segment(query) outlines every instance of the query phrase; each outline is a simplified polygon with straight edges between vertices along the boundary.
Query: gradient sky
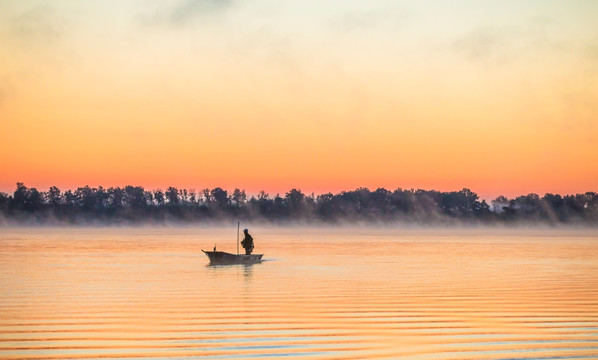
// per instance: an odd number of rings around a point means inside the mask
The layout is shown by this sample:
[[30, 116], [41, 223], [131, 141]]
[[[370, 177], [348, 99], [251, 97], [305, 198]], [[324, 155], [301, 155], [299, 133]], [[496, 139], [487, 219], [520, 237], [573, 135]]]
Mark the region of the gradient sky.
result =
[[96, 1], [0, 1], [0, 191], [12, 193], [17, 181], [44, 191], [53, 184], [59, 187], [140, 185], [150, 189], [172, 186], [191, 188], [220, 187], [283, 193], [294, 187], [309, 193], [335, 192], [359, 187], [414, 188], [456, 190], [467, 187], [487, 198], [502, 194], [509, 196], [531, 193], [569, 193], [598, 191], [598, 0], [453, 1], [255, 0]]

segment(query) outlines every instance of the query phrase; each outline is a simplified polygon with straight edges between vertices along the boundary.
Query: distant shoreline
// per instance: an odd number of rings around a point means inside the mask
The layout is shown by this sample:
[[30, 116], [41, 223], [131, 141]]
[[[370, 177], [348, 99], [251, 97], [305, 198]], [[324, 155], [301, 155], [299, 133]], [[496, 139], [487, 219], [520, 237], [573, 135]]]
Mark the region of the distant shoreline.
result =
[[52, 187], [45, 193], [18, 183], [13, 195], [0, 193], [0, 226], [114, 226], [217, 226], [239, 221], [265, 226], [368, 226], [425, 228], [429, 227], [452, 228], [464, 227], [473, 228], [481, 227], [512, 228], [539, 227], [553, 228], [598, 227], [598, 194], [594, 192], [570, 195], [546, 194], [542, 197], [536, 194], [523, 195], [510, 199], [500, 196], [488, 203], [466, 187], [459, 191], [443, 192], [431, 190], [398, 189], [391, 191], [381, 188], [372, 191], [364, 188], [332, 194], [307, 195], [293, 188], [283, 196], [263, 193], [248, 198], [244, 190], [227, 191], [221, 188], [207, 189], [199, 191], [169, 187], [166, 191], [158, 190], [149, 191], [139, 186], [92, 188], [87, 186], [65, 191]]

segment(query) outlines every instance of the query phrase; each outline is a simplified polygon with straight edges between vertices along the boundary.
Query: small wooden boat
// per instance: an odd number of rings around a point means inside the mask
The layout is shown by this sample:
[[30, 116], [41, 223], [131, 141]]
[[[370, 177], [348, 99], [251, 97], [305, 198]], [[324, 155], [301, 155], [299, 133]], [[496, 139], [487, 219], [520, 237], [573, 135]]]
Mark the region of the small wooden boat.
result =
[[215, 244], [213, 251], [207, 251], [201, 250], [208, 256], [211, 265], [222, 265], [245, 264], [253, 264], [260, 263], [262, 258], [263, 254], [253, 254], [251, 255], [239, 254], [239, 238], [240, 222], [238, 222], [237, 231], [237, 254], [234, 254], [215, 250], [217, 249]]
[[253, 264], [260, 263], [262, 258], [263, 254], [254, 254], [250, 255], [240, 254], [233, 254], [225, 252], [219, 251], [207, 251], [201, 250], [208, 256], [211, 265], [221, 265], [244, 264]]

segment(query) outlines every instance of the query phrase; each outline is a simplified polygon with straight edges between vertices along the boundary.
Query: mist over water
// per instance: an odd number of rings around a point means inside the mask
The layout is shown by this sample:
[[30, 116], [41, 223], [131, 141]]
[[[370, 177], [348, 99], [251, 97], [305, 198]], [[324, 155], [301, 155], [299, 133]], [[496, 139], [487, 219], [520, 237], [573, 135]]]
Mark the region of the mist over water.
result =
[[256, 244], [255, 253], [264, 253], [265, 262], [251, 266], [209, 266], [201, 248], [236, 252], [236, 228], [72, 228], [4, 229], [0, 235], [0, 358], [7, 359], [216, 359], [239, 358], [355, 359], [598, 359], [598, 233], [594, 230], [572, 231], [482, 229], [468, 230], [365, 228], [249, 228]]

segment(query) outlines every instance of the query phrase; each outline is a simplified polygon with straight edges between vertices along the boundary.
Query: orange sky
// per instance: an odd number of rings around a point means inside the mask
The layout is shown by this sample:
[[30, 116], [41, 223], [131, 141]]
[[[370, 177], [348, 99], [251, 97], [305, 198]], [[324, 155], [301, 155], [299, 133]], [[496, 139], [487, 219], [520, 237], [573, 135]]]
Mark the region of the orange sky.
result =
[[142, 1], [112, 3], [20, 1], [0, 3], [0, 191], [12, 192], [17, 181], [45, 190], [52, 184], [64, 189], [85, 186], [141, 185], [151, 189], [171, 186], [200, 189], [207, 187], [242, 188], [253, 193], [263, 190], [273, 193], [295, 188], [318, 193], [368, 187], [456, 190], [466, 187], [487, 198], [502, 194], [598, 192], [598, 36], [598, 26], [593, 15], [598, 13], [598, 3], [591, 1], [527, 1], [510, 5], [500, 1], [427, 2], [425, 6], [406, 1], [306, 1], [302, 2], [181, 0], [152, 4]]

